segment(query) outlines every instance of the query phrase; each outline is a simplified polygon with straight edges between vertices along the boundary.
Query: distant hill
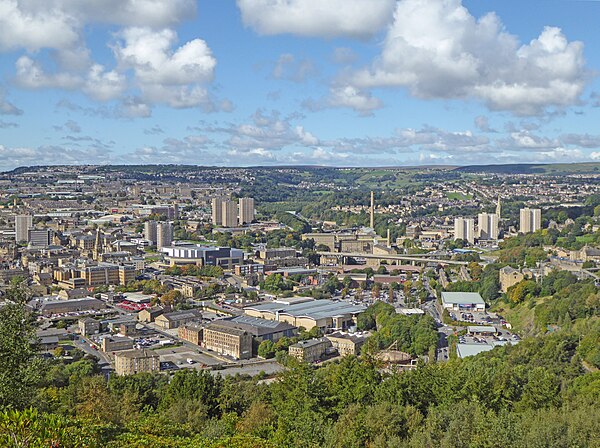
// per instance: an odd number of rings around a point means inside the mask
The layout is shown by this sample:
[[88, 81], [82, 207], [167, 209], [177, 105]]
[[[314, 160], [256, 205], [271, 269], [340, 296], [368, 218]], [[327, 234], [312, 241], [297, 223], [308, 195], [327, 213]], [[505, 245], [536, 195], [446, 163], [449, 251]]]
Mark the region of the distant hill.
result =
[[491, 165], [476, 165], [459, 167], [454, 169], [455, 172], [466, 173], [512, 174], [546, 174], [550, 175], [565, 174], [573, 174], [600, 173], [600, 163], [593, 163], [554, 164], [513, 164]]

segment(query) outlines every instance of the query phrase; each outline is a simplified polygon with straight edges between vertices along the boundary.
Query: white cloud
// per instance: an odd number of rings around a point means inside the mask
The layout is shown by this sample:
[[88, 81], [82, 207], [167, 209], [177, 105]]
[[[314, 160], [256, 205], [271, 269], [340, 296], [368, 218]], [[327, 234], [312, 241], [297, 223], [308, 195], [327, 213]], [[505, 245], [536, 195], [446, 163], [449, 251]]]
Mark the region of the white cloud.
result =
[[244, 123], [221, 128], [215, 127], [206, 129], [207, 132], [219, 133], [229, 135], [224, 144], [238, 151], [251, 151], [261, 148], [265, 150], [280, 150], [287, 147], [311, 147], [319, 144], [319, 139], [300, 125], [294, 125], [292, 122], [293, 117], [281, 117], [279, 112], [273, 110], [268, 114], [259, 109], [251, 117], [253, 123]]
[[236, 0], [241, 11], [244, 24], [262, 34], [270, 35], [283, 34], [291, 34], [314, 37], [336, 37], [343, 36], [363, 38], [374, 34], [391, 21], [395, 0]]
[[206, 42], [200, 39], [195, 39], [174, 50], [173, 47], [177, 40], [177, 35], [173, 30], [165, 29], [156, 32], [149, 28], [128, 28], [119, 33], [120, 40], [113, 48], [120, 69], [133, 69], [135, 80], [142, 93], [142, 97], [152, 103], [164, 103], [176, 108], [184, 108], [204, 105], [210, 108], [214, 108], [204, 85], [212, 80], [216, 64], [216, 60]]
[[73, 49], [79, 45], [83, 28], [86, 24], [103, 23], [125, 26], [147, 26], [159, 28], [173, 25], [195, 14], [196, 5], [194, 0], [46, 0], [42, 1], [2, 0], [0, 4], [0, 50], [11, 50], [21, 48], [34, 51], [44, 48], [63, 50]]
[[371, 116], [374, 111], [383, 107], [383, 103], [380, 99], [373, 97], [370, 92], [364, 91], [350, 85], [344, 86], [335, 86], [331, 88], [328, 96], [317, 101], [309, 99], [302, 103], [303, 107], [309, 110], [314, 111], [330, 108], [348, 108], [353, 110], [363, 116]]
[[117, 98], [126, 90], [127, 84], [125, 76], [114, 71], [105, 71], [104, 67], [98, 64], [93, 64], [87, 73], [81, 73], [65, 71], [57, 71], [53, 73], [45, 72], [43, 68], [39, 63], [28, 56], [21, 56], [16, 62], [16, 82], [22, 87], [32, 89], [58, 88], [68, 90], [82, 89], [83, 92], [95, 99], [102, 101], [106, 101]]
[[351, 82], [360, 88], [385, 87], [407, 87], [413, 95], [423, 98], [478, 98], [484, 101], [490, 109], [511, 111], [519, 115], [541, 114], [549, 107], [559, 108], [576, 104], [585, 86], [587, 74], [584, 65], [582, 42], [569, 42], [558, 28], [546, 27], [539, 36], [528, 44], [520, 45], [517, 38], [507, 32], [497, 16], [491, 12], [477, 20], [458, 0], [400, 0], [397, 6], [393, 23], [389, 28], [381, 54], [370, 67], [353, 74]]

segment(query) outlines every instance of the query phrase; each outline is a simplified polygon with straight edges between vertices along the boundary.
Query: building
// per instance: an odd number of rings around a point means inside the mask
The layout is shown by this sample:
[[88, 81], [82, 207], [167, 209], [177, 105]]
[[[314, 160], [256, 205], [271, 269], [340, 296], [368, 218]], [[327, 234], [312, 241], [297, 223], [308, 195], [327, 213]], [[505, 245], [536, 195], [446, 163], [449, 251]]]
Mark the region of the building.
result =
[[589, 262], [587, 261], [596, 262], [600, 262], [600, 249], [592, 247], [586, 245], [579, 250], [570, 251], [569, 258], [570, 256], [570, 260], [574, 261]]
[[201, 345], [203, 338], [203, 332], [204, 328], [203, 325], [197, 322], [188, 322], [178, 327], [178, 336], [179, 338], [197, 345]]
[[459, 358], [463, 358], [476, 355], [483, 352], [492, 350], [494, 347], [493, 345], [485, 344], [466, 343], [462, 344], [456, 344], [457, 355]]
[[228, 319], [220, 320], [219, 323], [223, 325], [244, 330], [248, 332], [258, 342], [265, 340], [276, 342], [283, 337], [293, 337], [297, 335], [298, 331], [296, 327], [285, 322], [281, 322], [253, 317], [245, 315], [241, 315]]
[[255, 204], [253, 198], [239, 198], [239, 225], [249, 224], [253, 222], [255, 218]]
[[101, 350], [106, 353], [133, 349], [133, 340], [129, 338], [125, 337], [114, 336], [112, 337], [106, 337], [102, 339], [101, 344]]
[[520, 210], [520, 222], [519, 233], [528, 233], [535, 232], [541, 229], [541, 209], [536, 209], [524, 208]]
[[300, 361], [309, 362], [314, 362], [320, 360], [330, 347], [332, 347], [332, 343], [326, 338], [319, 338], [304, 341], [300, 341], [297, 343], [289, 346], [288, 352], [290, 356], [294, 357]]
[[30, 245], [36, 247], [47, 247], [52, 245], [54, 232], [50, 229], [36, 229], [30, 228], [27, 232], [27, 240]]
[[476, 336], [493, 336], [497, 334], [497, 330], [496, 327], [492, 326], [468, 326], [467, 329], [468, 334]]
[[331, 343], [333, 347], [337, 350], [340, 356], [359, 355], [362, 346], [366, 340], [366, 336], [347, 334], [337, 332], [325, 336]]
[[236, 359], [250, 359], [252, 356], [252, 336], [246, 331], [241, 329], [223, 325], [219, 322], [215, 322], [210, 324], [204, 328], [202, 345], [206, 348], [222, 355], [230, 356]]
[[323, 332], [331, 329], [338, 330], [345, 330], [356, 325], [357, 316], [367, 308], [362, 305], [354, 305], [348, 302], [342, 301], [337, 302], [325, 299], [316, 300], [304, 298], [299, 302], [287, 298], [288, 302], [281, 300], [249, 306], [243, 309], [246, 315], [254, 317], [288, 323], [296, 327], [302, 327], [308, 330], [318, 326]]
[[28, 241], [28, 231], [33, 225], [33, 216], [29, 215], [15, 215], [15, 242], [24, 242]]
[[197, 245], [175, 245], [177, 246], [164, 247], [162, 251], [170, 262], [171, 265], [186, 264], [221, 266], [228, 269], [233, 269], [234, 265], [243, 264], [244, 254], [242, 250], [225, 247], [216, 247]]
[[479, 213], [478, 216], [478, 228], [479, 238], [485, 240], [497, 240], [499, 235], [498, 224], [498, 215], [494, 213], [493, 214], [485, 213]]
[[502, 293], [506, 293], [510, 287], [522, 281], [526, 277], [520, 271], [509, 266], [505, 266], [499, 270], [499, 281]]
[[137, 315], [137, 319], [139, 322], [148, 323], [154, 322], [156, 318], [164, 313], [163, 308], [157, 307], [152, 308], [147, 308], [140, 311]]
[[456, 218], [454, 228], [454, 239], [456, 240], [461, 239], [468, 242], [468, 243], [473, 244], [475, 239], [474, 228], [474, 219], [470, 218]]
[[146, 221], [144, 224], [144, 239], [148, 240], [149, 241], [151, 245], [155, 246], [157, 243], [157, 222], [152, 220], [150, 221]]
[[441, 295], [443, 309], [458, 311], [468, 310], [466, 311], [485, 311], [485, 302], [479, 293], [473, 292], [442, 292]]
[[171, 245], [173, 240], [173, 224], [169, 222], [162, 222], [158, 223], [157, 222], [156, 242], [157, 249], [160, 251], [162, 248], [167, 247]]
[[102, 310], [106, 308], [105, 303], [94, 298], [87, 297], [85, 298], [66, 300], [49, 300], [44, 302], [41, 306], [41, 312], [44, 317], [48, 317], [54, 314], [64, 314], [85, 311]]
[[222, 227], [236, 227], [238, 224], [238, 206], [236, 202], [230, 200], [222, 201]]
[[160, 361], [159, 356], [152, 351], [143, 349], [144, 350], [128, 350], [115, 353], [115, 371], [117, 375], [131, 375], [144, 372], [156, 372], [160, 371]]
[[94, 334], [98, 334], [100, 331], [101, 325], [100, 321], [90, 318], [82, 318], [84, 319], [79, 319], [78, 324], [79, 329], [81, 335], [85, 336], [89, 336]]
[[216, 226], [221, 226], [223, 221], [222, 208], [223, 200], [219, 197], [215, 198], [212, 198], [211, 202], [212, 218], [212, 224]]
[[187, 323], [191, 321], [197, 320], [202, 318], [202, 313], [198, 310], [185, 310], [169, 313], [165, 313], [155, 318], [155, 322], [160, 328], [165, 329], [172, 329], [177, 328], [181, 325]]

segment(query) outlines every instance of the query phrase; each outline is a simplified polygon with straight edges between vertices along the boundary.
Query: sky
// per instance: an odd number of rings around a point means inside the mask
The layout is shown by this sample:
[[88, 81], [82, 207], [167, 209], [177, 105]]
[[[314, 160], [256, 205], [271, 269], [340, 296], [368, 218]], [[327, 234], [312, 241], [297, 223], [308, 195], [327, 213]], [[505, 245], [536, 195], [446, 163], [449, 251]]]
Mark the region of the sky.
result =
[[600, 161], [600, 0], [20, 0], [0, 0], [0, 170], [26, 165], [179, 163], [216, 166], [318, 165], [358, 167]]

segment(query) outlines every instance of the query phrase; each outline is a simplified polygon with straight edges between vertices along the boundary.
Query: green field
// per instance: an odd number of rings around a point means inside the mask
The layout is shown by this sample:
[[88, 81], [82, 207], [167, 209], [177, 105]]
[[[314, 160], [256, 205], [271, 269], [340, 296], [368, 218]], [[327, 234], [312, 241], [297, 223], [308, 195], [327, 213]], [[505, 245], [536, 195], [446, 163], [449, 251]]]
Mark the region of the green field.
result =
[[469, 200], [473, 198], [473, 195], [466, 195], [462, 193], [458, 192], [447, 192], [446, 195], [448, 199], [453, 200], [459, 200], [463, 201], [465, 200]]

